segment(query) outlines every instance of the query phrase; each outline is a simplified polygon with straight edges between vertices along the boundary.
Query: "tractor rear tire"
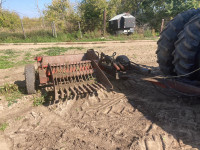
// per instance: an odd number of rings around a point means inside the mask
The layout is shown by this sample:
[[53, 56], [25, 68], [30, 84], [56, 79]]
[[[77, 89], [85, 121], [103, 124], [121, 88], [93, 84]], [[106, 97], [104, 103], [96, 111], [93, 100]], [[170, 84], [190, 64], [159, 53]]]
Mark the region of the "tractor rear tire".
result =
[[174, 44], [178, 38], [178, 34], [183, 30], [185, 24], [194, 16], [200, 12], [200, 10], [198, 9], [191, 9], [189, 10], [179, 14], [172, 20], [168, 23], [166, 27], [161, 33], [160, 38], [157, 43], [158, 44], [158, 48], [156, 52], [158, 61], [160, 69], [163, 74], [166, 75], [174, 75], [174, 66], [172, 63], [173, 59], [173, 55], [172, 54], [175, 48]]
[[191, 74], [188, 73], [190, 73], [200, 67], [200, 14], [194, 16], [185, 26], [183, 31], [179, 34], [179, 38], [177, 42], [175, 44], [175, 50], [173, 54], [174, 55], [174, 59], [173, 63], [175, 67], [174, 71], [175, 71], [177, 75], [182, 75], [190, 74], [186, 76], [186, 78], [187, 78], [191, 80], [198, 80], [200, 79], [199, 75], [200, 75], [199, 71], [195, 73]]
[[28, 94], [35, 94], [36, 93], [35, 86], [35, 69], [34, 65], [30, 64], [29, 64], [25, 66], [25, 75], [26, 89]]

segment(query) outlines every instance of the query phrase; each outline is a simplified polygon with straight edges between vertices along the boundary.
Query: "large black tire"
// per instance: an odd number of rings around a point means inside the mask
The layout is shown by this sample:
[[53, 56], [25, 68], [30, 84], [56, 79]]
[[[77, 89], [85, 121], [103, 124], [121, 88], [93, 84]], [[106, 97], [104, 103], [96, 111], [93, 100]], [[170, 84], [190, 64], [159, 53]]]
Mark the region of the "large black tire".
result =
[[35, 86], [35, 69], [34, 65], [30, 64], [28, 65], [26, 65], [25, 68], [25, 75], [26, 89], [28, 94], [32, 94], [36, 93]]
[[156, 52], [158, 61], [160, 69], [163, 74], [168, 75], [174, 75], [174, 67], [172, 63], [173, 59], [173, 57], [172, 52], [173, 52], [175, 48], [174, 44], [177, 39], [178, 39], [178, 35], [183, 29], [185, 24], [195, 15], [200, 12], [200, 10], [198, 9], [191, 9], [189, 10], [179, 14], [172, 20], [168, 23], [166, 27], [161, 33], [160, 39], [158, 40], [157, 45], [158, 43], [158, 48]]
[[[174, 59], [173, 63], [175, 67], [174, 71], [178, 74], [176, 75], [183, 75], [188, 74], [193, 71], [199, 68], [200, 66], [200, 42], [200, 14], [199, 14], [195, 16], [185, 25], [185, 26], [183, 31], [179, 35], [178, 40], [175, 44], [175, 50], [173, 54], [174, 55]], [[198, 80], [199, 80], [199, 72], [191, 74], [185, 77], [189, 78], [187, 79]]]

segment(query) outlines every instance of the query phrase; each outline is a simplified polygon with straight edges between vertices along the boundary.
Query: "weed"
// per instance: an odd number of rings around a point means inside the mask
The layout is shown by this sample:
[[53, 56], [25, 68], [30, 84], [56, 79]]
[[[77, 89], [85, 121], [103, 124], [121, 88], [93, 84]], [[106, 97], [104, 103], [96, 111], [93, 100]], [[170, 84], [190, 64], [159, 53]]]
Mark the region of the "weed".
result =
[[9, 125], [9, 124], [5, 122], [6, 123], [4, 123], [0, 125], [0, 129], [1, 131], [5, 131], [5, 130]]
[[105, 46], [96, 46], [98, 47], [94, 47], [97, 48], [105, 48]]
[[4, 86], [0, 87], [0, 93], [3, 94], [12, 93], [16, 91], [18, 91], [18, 86], [15, 84], [10, 84], [6, 83], [8, 84], [4, 84]]
[[33, 106], [38, 106], [42, 105], [45, 101], [45, 96], [35, 96], [33, 99]]
[[9, 78], [9, 76], [5, 76], [4, 79]]
[[25, 55], [26, 57], [30, 57], [31, 55], [31, 53], [30, 52], [26, 52]]
[[133, 58], [136, 59], [138, 57], [134, 54], [133, 53]]
[[4, 54], [9, 55], [15, 55], [16, 52], [11, 49], [8, 49], [4, 51]]
[[153, 37], [152, 31], [150, 30], [145, 30], [144, 33], [144, 37]]
[[15, 121], [18, 121], [24, 118], [24, 116], [19, 116], [15, 118]]
[[19, 90], [17, 85], [15, 84], [4, 84], [4, 86], [1, 86], [0, 89], [0, 95], [6, 96], [5, 97], [8, 102], [8, 106], [10, 106], [14, 103], [17, 103], [17, 100], [15, 99], [21, 98], [23, 95]]
[[41, 125], [40, 124], [40, 122], [37, 122], [37, 126]]
[[8, 103], [8, 107], [9, 107], [15, 103], [19, 102], [18, 101], [13, 99], [11, 100], [9, 100]]

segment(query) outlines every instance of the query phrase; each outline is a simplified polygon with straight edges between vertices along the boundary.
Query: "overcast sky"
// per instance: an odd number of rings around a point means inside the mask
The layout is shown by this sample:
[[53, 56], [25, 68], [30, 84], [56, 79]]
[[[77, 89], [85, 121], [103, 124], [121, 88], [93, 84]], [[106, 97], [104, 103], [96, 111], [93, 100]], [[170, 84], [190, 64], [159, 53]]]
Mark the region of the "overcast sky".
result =
[[[39, 14], [37, 10], [37, 1], [35, 0], [2, 0], [4, 1], [3, 5], [3, 9], [7, 9], [11, 11], [13, 11], [19, 14], [21, 18], [22, 17], [27, 16], [32, 18], [37, 17], [39, 17]], [[39, 2], [39, 6], [41, 10], [44, 10], [46, 5], [51, 4], [52, 0], [38, 0]], [[80, 0], [70, 0], [70, 2], [74, 4], [74, 3], [78, 3], [76, 2]]]

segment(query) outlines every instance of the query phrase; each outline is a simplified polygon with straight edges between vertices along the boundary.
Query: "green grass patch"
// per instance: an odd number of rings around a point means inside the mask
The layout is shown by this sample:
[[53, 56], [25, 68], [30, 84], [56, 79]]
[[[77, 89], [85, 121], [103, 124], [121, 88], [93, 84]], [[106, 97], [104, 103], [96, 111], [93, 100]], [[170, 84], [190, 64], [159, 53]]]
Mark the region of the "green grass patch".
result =
[[14, 67], [15, 64], [14, 61], [16, 58], [17, 57], [18, 57], [17, 53], [19, 53], [11, 49], [7, 49], [7, 50], [0, 51], [0, 53], [2, 53], [4, 54], [0, 56], [0, 69], [5, 69]]
[[6, 50], [0, 51], [0, 53], [2, 53], [4, 54], [0, 56], [0, 69], [6, 69], [19, 66], [32, 63], [34, 62], [33, 59], [33, 57], [30, 52], [25, 53], [22, 60], [18, 60], [20, 59], [18, 57], [20, 56], [16, 53], [20, 53], [15, 51], [14, 51], [10, 49]]
[[14, 66], [14, 67], [18, 66], [22, 66], [27, 64], [31, 64], [35, 62], [35, 61], [23, 59], [22, 61], [17, 62]]
[[0, 69], [5, 69], [14, 67], [14, 62], [13, 62], [9, 60], [11, 58], [8, 56], [0, 56]]
[[5, 96], [5, 97], [8, 102], [8, 106], [10, 106], [14, 103], [17, 103], [17, 99], [21, 98], [23, 95], [22, 93], [25, 93], [25, 89], [21, 89], [19, 90], [18, 86], [15, 84], [5, 84], [2, 86], [0, 86], [0, 95]]
[[1, 131], [5, 131], [5, 130], [9, 125], [9, 124], [5, 122], [5, 123], [0, 124], [0, 129]]
[[12, 54], [12, 56], [15, 55], [16, 52], [11, 49], [8, 49], [4, 51], [4, 54], [11, 56]]
[[0, 43], [35, 43], [52, 42], [60, 42], [73, 41], [77, 39], [78, 38], [78, 34], [77, 33], [73, 33], [69, 34], [70, 33], [65, 33], [59, 32], [57, 33], [58, 37], [56, 38], [52, 36], [52, 32], [50, 31], [38, 30], [40, 31], [35, 31], [26, 33], [27, 38], [25, 40], [23, 34], [24, 33], [12, 33], [2, 32], [0, 38]]
[[82, 47], [67, 47], [69, 48], [61, 47], [49, 47], [45, 48], [42, 48], [34, 50], [37, 51], [44, 51], [46, 52], [42, 52], [36, 55], [39, 56], [45, 55], [48, 56], [54, 56], [61, 55], [68, 51], [69, 50], [75, 49], [80, 50], [85, 49]]
[[31, 53], [30, 52], [26, 52], [23, 58], [23, 60], [19, 61], [15, 64], [15, 66], [19, 66], [29, 64], [31, 64], [35, 62], [33, 59], [33, 57]]

